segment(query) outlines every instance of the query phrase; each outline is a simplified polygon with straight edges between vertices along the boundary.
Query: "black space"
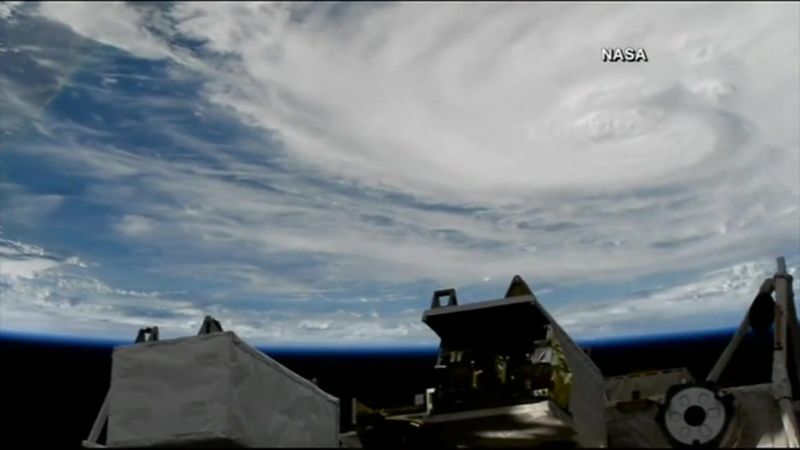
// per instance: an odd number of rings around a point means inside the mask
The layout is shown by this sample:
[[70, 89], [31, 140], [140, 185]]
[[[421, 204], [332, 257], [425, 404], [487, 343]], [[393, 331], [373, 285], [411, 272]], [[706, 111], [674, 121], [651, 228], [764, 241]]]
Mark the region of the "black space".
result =
[[[28, 341], [0, 337], [0, 403], [3, 415], [0, 430], [5, 448], [78, 448], [88, 434], [108, 388], [111, 365], [111, 347]], [[349, 398], [354, 397], [374, 408], [401, 406], [413, 402], [413, 396], [433, 384], [434, 353], [387, 353], [363, 354], [340, 352], [336, 354], [270, 354], [273, 358], [306, 378], [316, 377], [322, 389], [342, 399], [342, 419], [349, 417]], [[702, 379], [717, 359], [730, 338], [730, 334], [698, 336], [691, 338], [605, 345], [592, 348], [590, 355], [607, 377], [641, 370], [687, 367], [697, 379]], [[770, 374], [770, 338], [750, 334], [743, 343], [721, 380], [721, 385], [750, 384], [767, 381]]]

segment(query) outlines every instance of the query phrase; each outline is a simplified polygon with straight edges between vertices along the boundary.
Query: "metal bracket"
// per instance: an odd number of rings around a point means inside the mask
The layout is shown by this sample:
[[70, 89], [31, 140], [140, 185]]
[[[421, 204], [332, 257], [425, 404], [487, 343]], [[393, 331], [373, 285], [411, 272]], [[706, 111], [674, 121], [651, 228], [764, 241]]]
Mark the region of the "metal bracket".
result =
[[135, 343], [159, 341], [159, 331], [158, 327], [148, 327], [146, 328], [141, 328], [138, 332], [137, 336], [135, 339]]
[[[98, 443], [101, 432], [106, 425], [109, 417], [109, 394], [107, 393], [91, 429], [88, 437], [81, 444], [83, 448], [107, 448], [107, 446]], [[146, 327], [139, 330], [134, 341], [135, 343], [154, 342], [159, 340], [159, 331], [158, 327]]]
[[504, 298], [517, 297], [515, 296], [533, 295], [532, 291], [525, 281], [519, 275], [515, 275], [512, 280], [508, 288]]
[[440, 308], [441, 306], [441, 298], [446, 296], [448, 297], [447, 306], [458, 306], [456, 291], [452, 288], [434, 291], [431, 303], [431, 309]]
[[211, 316], [206, 316], [198, 332], [198, 336], [199, 335], [209, 334], [217, 332], [222, 332], [223, 329], [219, 321], [215, 319]]

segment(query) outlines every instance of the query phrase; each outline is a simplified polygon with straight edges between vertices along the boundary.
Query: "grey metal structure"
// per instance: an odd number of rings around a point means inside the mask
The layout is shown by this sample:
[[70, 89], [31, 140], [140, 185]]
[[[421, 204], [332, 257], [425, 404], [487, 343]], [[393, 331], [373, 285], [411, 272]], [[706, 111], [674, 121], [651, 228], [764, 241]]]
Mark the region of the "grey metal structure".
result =
[[[113, 353], [111, 384], [101, 410], [89, 436], [82, 444], [86, 447], [339, 447], [339, 401], [318, 387], [247, 344], [231, 331], [223, 331], [219, 322], [208, 316], [196, 336], [167, 340], [141, 338], [133, 345], [116, 347]], [[107, 434], [105, 446], [98, 442], [102, 427], [107, 421]]]
[[[800, 447], [797, 418], [800, 411], [800, 332], [790, 277], [783, 258], [778, 258], [776, 275], [764, 280], [738, 329], [706, 377], [696, 381], [684, 367], [604, 378], [589, 356], [562, 329], [519, 276], [514, 277], [504, 298], [460, 305], [454, 288], [436, 291], [422, 319], [441, 339], [435, 368], [437, 383], [416, 398], [413, 406], [391, 410], [373, 410], [354, 400], [352, 411], [355, 432], [338, 434], [338, 401], [242, 342], [212, 318], [207, 316], [196, 337], [160, 342], [157, 328], [141, 329], [133, 347], [115, 352], [115, 380], [83, 447], [98, 447], [98, 437], [107, 418], [116, 416], [109, 444], [181, 444], [188, 435], [207, 439], [222, 437], [238, 445], [338, 445], [344, 447], [518, 447], [557, 445], [573, 447], [682, 448]], [[770, 382], [740, 386], [724, 385], [725, 374], [739, 346], [751, 331], [771, 339]], [[168, 420], [139, 394], [148, 390], [172, 393], [174, 401], [203, 420], [192, 422], [181, 416]], [[197, 405], [210, 401], [235, 420], [203, 421], [220, 418]], [[260, 380], [229, 389], [225, 379]], [[307, 430], [319, 439], [299, 442], [292, 437]], [[197, 390], [183, 391], [186, 380], [197, 382]], [[314, 408], [296, 409], [300, 398]], [[289, 417], [292, 425], [290, 432], [282, 425]], [[280, 403], [266, 401], [281, 397]], [[200, 360], [214, 364], [193, 364]], [[182, 374], [173, 370], [178, 363]]]
[[[424, 312], [422, 319], [441, 339], [436, 369], [439, 374], [439, 382], [434, 391], [430, 413], [421, 423], [441, 436], [447, 444], [458, 446], [527, 446], [543, 443], [570, 443], [590, 447], [606, 446], [606, 431], [604, 387], [602, 373], [540, 304], [527, 285], [519, 276], [515, 276], [504, 298], [458, 306], [454, 290], [436, 291], [430, 309]], [[446, 295], [449, 300], [446, 306], [441, 305], [438, 298]]]
[[[607, 379], [609, 430], [609, 444], [616, 447], [644, 447], [765, 448], [776, 447], [800, 448], [797, 422], [800, 374], [798, 360], [800, 356], [800, 338], [792, 288], [792, 278], [786, 271], [784, 258], [778, 258], [776, 274], [764, 281], [735, 334], [703, 382], [696, 382], [685, 372], [675, 371], [670, 377], [665, 373], [631, 375]], [[745, 337], [751, 330], [757, 333], [773, 333], [771, 382], [763, 384], [720, 387], [718, 383]], [[629, 396], [633, 391], [647, 394], [635, 399]]]
[[[408, 435], [416, 435], [417, 441], [460, 447], [526, 447], [557, 444], [582, 447], [654, 448], [677, 447], [708, 448], [799, 447], [797, 420], [800, 396], [800, 336], [792, 288], [792, 278], [786, 271], [784, 259], [778, 257], [776, 274], [763, 282], [739, 328], [705, 379], [696, 381], [684, 367], [604, 378], [591, 361], [544, 309], [522, 279], [515, 276], [504, 299], [459, 305], [454, 289], [435, 291], [430, 308], [423, 315], [423, 320], [441, 339], [436, 369], [441, 375], [437, 386], [426, 391], [426, 403], [415, 412], [383, 411], [384, 423], [409, 422]], [[718, 383], [749, 330], [773, 337], [770, 383], [722, 387]], [[382, 432], [379, 427], [349, 435], [347, 446], [382, 447], [395, 441], [375, 439]], [[391, 439], [398, 439], [396, 430]]]

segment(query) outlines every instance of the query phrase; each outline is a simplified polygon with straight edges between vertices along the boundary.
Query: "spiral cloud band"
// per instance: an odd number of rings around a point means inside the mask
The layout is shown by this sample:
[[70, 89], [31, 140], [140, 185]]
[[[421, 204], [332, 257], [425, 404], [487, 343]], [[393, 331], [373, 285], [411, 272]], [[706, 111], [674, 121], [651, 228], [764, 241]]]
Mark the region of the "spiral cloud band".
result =
[[[14, 120], [1, 122], [12, 141], [4, 150], [15, 165], [30, 157], [87, 183], [82, 195], [106, 217], [89, 225], [126, 249], [112, 255], [74, 242], [47, 240], [13, 230], [74, 208], [60, 192], [46, 192], [18, 176], [6, 184], [11, 199], [5, 233], [9, 258], [0, 272], [8, 294], [2, 307], [31, 329], [53, 310], [109, 303], [83, 316], [118, 322], [113, 314], [146, 320], [149, 297], [189, 312], [164, 315], [162, 327], [188, 328], [189, 313], [216, 307], [249, 334], [263, 340], [344, 339], [416, 342], [433, 339], [417, 322], [430, 289], [453, 284], [470, 298], [497, 295], [515, 273], [523, 274], [567, 327], [589, 336], [633, 332], [646, 317], [661, 317], [663, 331], [673, 330], [695, 313], [694, 327], [729, 326], [752, 287], [736, 268], [746, 267], [754, 286], [780, 253], [796, 266], [800, 253], [800, 11], [798, 4], [624, 4], [212, 3], [162, 4], [4, 4], [0, 17], [7, 25], [4, 55], [29, 55], [36, 70], [56, 80], [33, 93], [12, 71], [2, 71], [4, 86], [14, 86]], [[92, 106], [102, 119], [68, 117], [57, 110], [68, 91]], [[603, 48], [644, 48], [648, 60], [631, 63], [603, 62]], [[103, 283], [105, 295], [75, 281], [54, 294], [55, 279], [77, 273]], [[83, 267], [21, 252], [26, 245], [84, 261]], [[58, 34], [84, 57], [47, 56]], [[679, 295], [684, 290], [711, 292], [702, 307]], [[39, 261], [36, 277], [19, 276], [25, 259]], [[49, 300], [34, 308], [22, 296], [46, 293]], [[51, 31], [32, 37], [22, 31], [30, 22]], [[22, 204], [48, 204], [33, 215]], [[123, 142], [112, 139], [121, 132], [139, 136]], [[637, 296], [629, 285], [643, 286], [649, 293]], [[676, 306], [668, 312], [660, 310], [665, 301]], [[153, 299], [154, 311], [169, 310]], [[24, 135], [21, 123], [35, 124]]]

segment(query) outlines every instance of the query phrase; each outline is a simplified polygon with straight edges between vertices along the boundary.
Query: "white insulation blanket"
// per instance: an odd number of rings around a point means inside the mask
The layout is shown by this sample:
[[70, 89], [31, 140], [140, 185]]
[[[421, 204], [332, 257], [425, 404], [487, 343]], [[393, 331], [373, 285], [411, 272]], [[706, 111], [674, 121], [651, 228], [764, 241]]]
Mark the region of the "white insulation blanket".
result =
[[316, 386], [240, 340], [233, 332], [221, 332], [180, 339], [142, 343], [114, 349], [109, 399], [108, 446], [193, 445], [209, 443], [254, 447], [338, 447], [339, 401]]

